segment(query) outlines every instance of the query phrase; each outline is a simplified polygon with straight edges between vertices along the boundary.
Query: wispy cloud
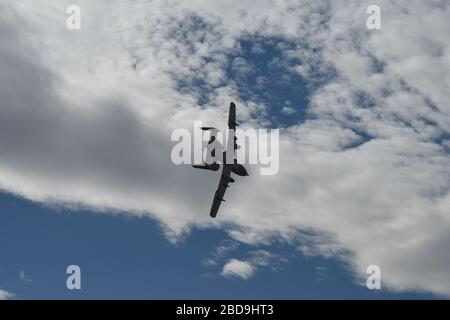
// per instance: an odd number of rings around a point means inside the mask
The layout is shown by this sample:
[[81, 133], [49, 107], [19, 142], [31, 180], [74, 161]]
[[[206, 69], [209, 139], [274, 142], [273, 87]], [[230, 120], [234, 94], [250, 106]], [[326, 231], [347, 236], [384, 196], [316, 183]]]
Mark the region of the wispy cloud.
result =
[[316, 273], [316, 277], [315, 281], [319, 282], [320, 281], [324, 281], [328, 276], [327, 272], [327, 268], [322, 266], [317, 266], [315, 269]]
[[24, 272], [26, 271], [20, 270], [19, 275], [20, 280], [21, 280], [26, 284], [28, 284], [32, 282], [32, 279]]
[[217, 265], [220, 261], [227, 257], [228, 255], [239, 247], [239, 243], [237, 241], [231, 240], [227, 239], [229, 240], [223, 240], [220, 245], [216, 247], [212, 253], [210, 253], [209, 257], [204, 260], [203, 263], [206, 266], [213, 266]]

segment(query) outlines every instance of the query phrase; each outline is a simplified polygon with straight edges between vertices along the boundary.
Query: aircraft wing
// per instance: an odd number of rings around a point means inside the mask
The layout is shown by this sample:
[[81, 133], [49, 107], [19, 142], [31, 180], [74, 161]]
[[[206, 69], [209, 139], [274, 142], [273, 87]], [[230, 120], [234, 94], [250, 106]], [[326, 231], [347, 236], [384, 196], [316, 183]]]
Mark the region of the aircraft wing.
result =
[[227, 148], [226, 150], [230, 153], [236, 154], [235, 153], [235, 151], [241, 147], [237, 145], [237, 138], [235, 134], [236, 126], [239, 126], [236, 122], [236, 106], [232, 101], [230, 104], [228, 122], [228, 126], [231, 132], [233, 129], [233, 133], [229, 132], [229, 137], [230, 138], [230, 136], [233, 137], [234, 141], [231, 140], [233, 139], [229, 139], [228, 140]]
[[232, 101], [230, 104], [228, 122], [228, 126], [230, 130], [235, 130], [237, 125], [238, 125], [236, 122], [236, 106]]
[[215, 193], [213, 202], [210, 213], [210, 216], [214, 218], [216, 216], [220, 206], [223, 200], [224, 195], [229, 183], [229, 181], [231, 174], [231, 166], [229, 165], [223, 165], [222, 173], [220, 178], [219, 185]]

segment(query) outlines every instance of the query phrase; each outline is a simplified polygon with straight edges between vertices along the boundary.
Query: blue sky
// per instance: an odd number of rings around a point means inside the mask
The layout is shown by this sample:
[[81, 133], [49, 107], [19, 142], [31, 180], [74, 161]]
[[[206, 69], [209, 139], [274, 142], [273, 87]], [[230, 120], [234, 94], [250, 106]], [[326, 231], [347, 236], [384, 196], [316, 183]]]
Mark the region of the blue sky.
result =
[[[420, 299], [433, 298], [433, 295], [408, 293], [396, 294], [385, 291], [371, 291], [355, 283], [353, 276], [343, 264], [332, 259], [306, 258], [288, 246], [280, 244], [263, 248], [286, 255], [293, 255], [290, 261], [280, 266], [279, 270], [264, 270], [247, 280], [223, 278], [220, 266], [206, 266], [202, 263], [228, 236], [221, 231], [195, 230], [179, 244], [173, 245], [165, 238], [158, 223], [148, 218], [133, 218], [123, 215], [114, 216], [87, 211], [56, 210], [3, 193], [0, 197], [0, 250], [2, 254], [0, 274], [1, 288], [15, 293], [17, 299]], [[82, 289], [69, 291], [66, 287], [66, 267], [72, 264], [80, 265], [82, 275]], [[243, 245], [232, 252], [234, 257], [245, 257], [250, 247]], [[19, 276], [21, 269], [26, 274], [28, 281], [21, 280]], [[318, 272], [317, 267], [326, 268], [323, 275]]]
[[[135, 1], [77, 0], [81, 14], [81, 29], [66, 28], [68, 1], [35, 0], [0, 3], [0, 41], [5, 44], [0, 50], [0, 299], [91, 298], [284, 298], [361, 299], [450, 297], [450, 217], [450, 133], [449, 86], [450, 36], [448, 32], [450, 5], [443, 1], [378, 2], [382, 12], [381, 29], [371, 31], [366, 25], [368, 3], [357, 1], [268, 0], [260, 7], [244, 0], [190, 1], [173, 0]], [[258, 174], [258, 165], [248, 166], [250, 177], [237, 180], [227, 193], [216, 220], [208, 215], [219, 175], [171, 162], [171, 134], [177, 129], [192, 130], [194, 121], [219, 128], [225, 127], [230, 100], [237, 104], [237, 119], [242, 128], [280, 128], [279, 172], [268, 176]], [[370, 292], [365, 286], [366, 270], [371, 264], [381, 267], [383, 290]], [[66, 290], [66, 268], [73, 263], [82, 269], [82, 291]]]

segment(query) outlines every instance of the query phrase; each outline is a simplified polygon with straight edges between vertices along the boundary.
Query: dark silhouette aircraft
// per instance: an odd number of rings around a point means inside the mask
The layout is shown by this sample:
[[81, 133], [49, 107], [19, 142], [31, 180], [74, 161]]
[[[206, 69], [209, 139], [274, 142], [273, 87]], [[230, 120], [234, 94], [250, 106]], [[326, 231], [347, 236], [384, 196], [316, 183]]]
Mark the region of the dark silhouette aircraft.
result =
[[[247, 171], [243, 165], [237, 163], [235, 156], [235, 151], [240, 148], [237, 144], [237, 139], [235, 135], [236, 126], [239, 126], [236, 122], [236, 108], [235, 103], [231, 102], [229, 110], [228, 124], [229, 132], [229, 137], [227, 141], [227, 150], [222, 152], [223, 159], [222, 164], [222, 172], [218, 187], [215, 193], [212, 206], [210, 212], [210, 217], [215, 218], [222, 202], [226, 200], [223, 199], [226, 189], [229, 187], [228, 183], [233, 183], [236, 181], [231, 177], [231, 173], [234, 173], [240, 176], [248, 176]], [[199, 165], [193, 165], [194, 168], [216, 171], [220, 170], [220, 164], [215, 161], [211, 164]], [[211, 131], [211, 136], [208, 145], [214, 142], [216, 138], [217, 129], [210, 127], [201, 127], [202, 130]], [[227, 161], [227, 151], [233, 151], [233, 156], [232, 161]], [[212, 157], [215, 157], [215, 149], [213, 149], [211, 153]], [[229, 139], [231, 134], [234, 139]]]

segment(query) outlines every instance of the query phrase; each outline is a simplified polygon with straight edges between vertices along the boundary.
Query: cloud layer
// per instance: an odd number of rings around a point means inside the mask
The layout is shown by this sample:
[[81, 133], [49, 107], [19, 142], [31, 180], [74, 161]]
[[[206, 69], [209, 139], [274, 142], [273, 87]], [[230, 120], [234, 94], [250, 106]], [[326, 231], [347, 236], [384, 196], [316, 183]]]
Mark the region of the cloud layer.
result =
[[[177, 239], [194, 227], [224, 228], [234, 240], [256, 245], [273, 241], [283, 241], [298, 247], [304, 253], [336, 257], [348, 263], [357, 278], [364, 277], [367, 265], [376, 264], [381, 266], [384, 284], [391, 290], [422, 290], [450, 296], [450, 215], [450, 134], [450, 7], [446, 1], [379, 2], [382, 12], [382, 30], [370, 31], [365, 27], [367, 4], [356, 1], [266, 1], [257, 7], [250, 1], [210, 1], [139, 1], [135, 2], [78, 1], [82, 11], [82, 30], [69, 32], [65, 26], [67, 1], [0, 2], [0, 66], [0, 188], [39, 202], [89, 207], [99, 211], [147, 215], [161, 222], [171, 239]], [[256, 168], [250, 168], [251, 178], [239, 181], [229, 191], [219, 219], [211, 221], [207, 214], [218, 177], [170, 163], [170, 132], [177, 127], [192, 128], [192, 120], [199, 120], [222, 129], [225, 123], [227, 106], [232, 99], [238, 106], [238, 115], [244, 127], [270, 126], [271, 103], [252, 96], [242, 98], [239, 79], [258, 70], [242, 56], [241, 39], [275, 42], [281, 51], [272, 64], [284, 69], [287, 76], [301, 75], [311, 92], [308, 106], [289, 105], [283, 112], [289, 114], [304, 107], [307, 117], [283, 129], [280, 139], [280, 170], [277, 176], [258, 176]], [[249, 277], [255, 271], [238, 260], [231, 260], [224, 266], [223, 273], [239, 269]], [[257, 82], [263, 89], [270, 87], [262, 74]], [[238, 70], [241, 78], [229, 78], [229, 71]], [[254, 46], [253, 53], [263, 52], [261, 46]]]

